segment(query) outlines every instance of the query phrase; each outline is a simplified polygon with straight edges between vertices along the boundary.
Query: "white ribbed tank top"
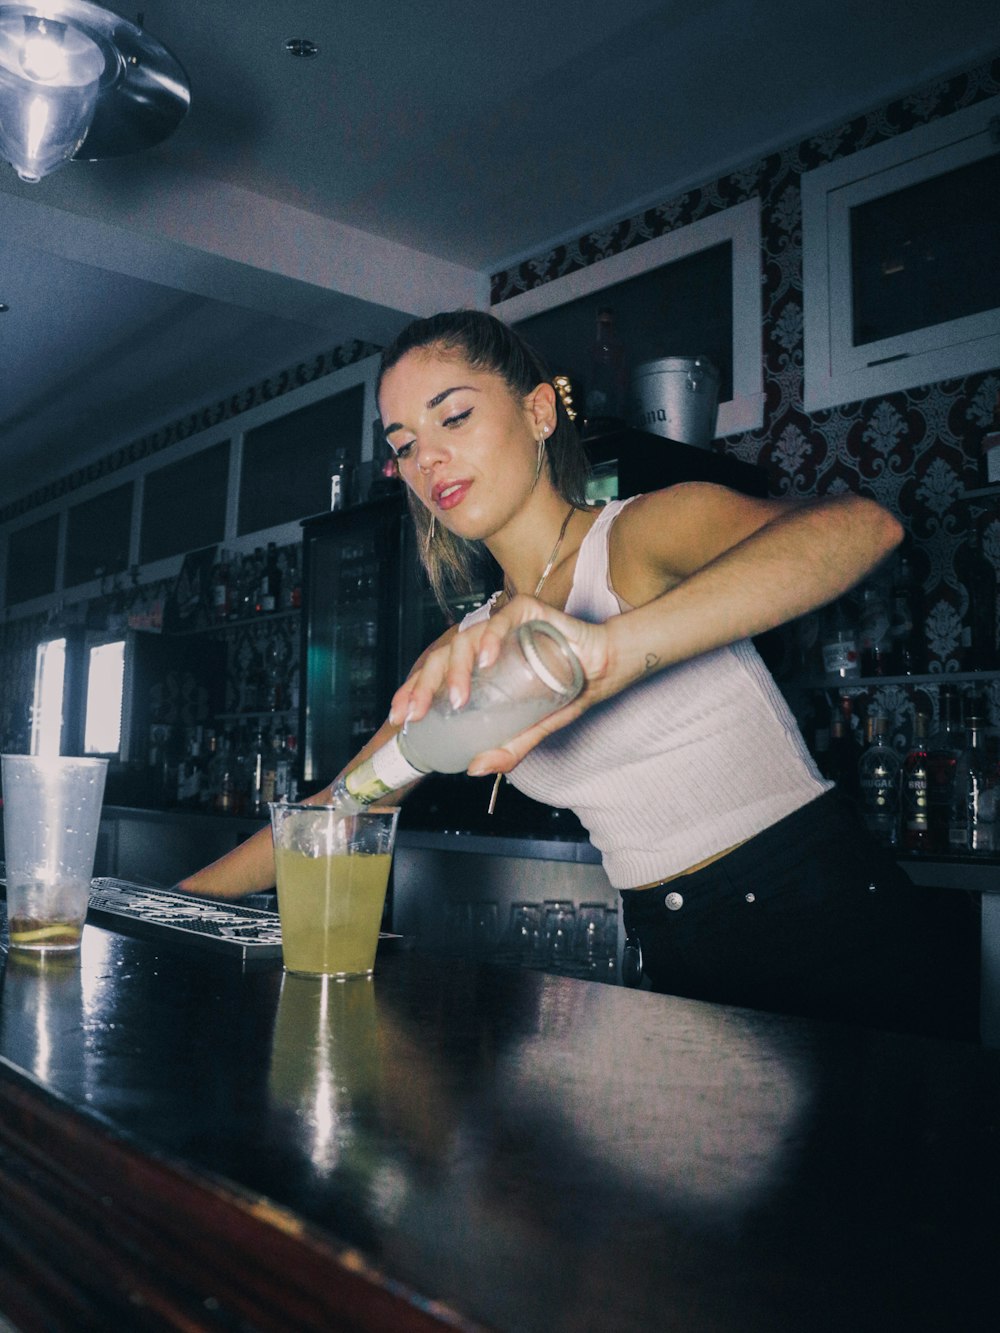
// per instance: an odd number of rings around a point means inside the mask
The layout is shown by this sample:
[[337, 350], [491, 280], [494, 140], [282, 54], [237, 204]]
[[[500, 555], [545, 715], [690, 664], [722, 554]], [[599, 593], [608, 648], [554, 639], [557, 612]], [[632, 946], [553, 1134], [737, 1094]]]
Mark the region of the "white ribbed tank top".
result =
[[[508, 778], [531, 799], [575, 811], [602, 857], [605, 871], [613, 888], [630, 888], [672, 876], [758, 833], [832, 787], [817, 770], [787, 704], [749, 639], [743, 640], [663, 670], [597, 706], [531, 750]], [[602, 623], [623, 610], [610, 584], [608, 542], [611, 525], [628, 500], [607, 503], [581, 544], [565, 613], [592, 623]], [[489, 615], [492, 601], [462, 619], [462, 629]]]

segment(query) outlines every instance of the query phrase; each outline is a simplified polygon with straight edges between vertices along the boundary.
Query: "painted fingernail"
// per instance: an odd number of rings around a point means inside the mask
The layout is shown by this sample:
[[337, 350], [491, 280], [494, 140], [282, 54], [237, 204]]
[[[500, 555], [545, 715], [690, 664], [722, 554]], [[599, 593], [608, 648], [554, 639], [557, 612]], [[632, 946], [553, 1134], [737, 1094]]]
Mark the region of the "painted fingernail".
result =
[[449, 692], [450, 703], [453, 710], [458, 711], [462, 705], [462, 698], [461, 691], [456, 687], [452, 687]]

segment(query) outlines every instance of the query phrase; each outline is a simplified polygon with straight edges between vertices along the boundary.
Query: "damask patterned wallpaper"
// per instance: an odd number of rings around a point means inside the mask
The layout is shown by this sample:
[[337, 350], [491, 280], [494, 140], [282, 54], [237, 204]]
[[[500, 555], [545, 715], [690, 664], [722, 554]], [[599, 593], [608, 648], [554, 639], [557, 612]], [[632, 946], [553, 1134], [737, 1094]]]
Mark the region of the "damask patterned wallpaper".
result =
[[[924, 589], [926, 639], [930, 671], [958, 670], [957, 652], [967, 597], [955, 573], [955, 556], [973, 521], [979, 524], [986, 553], [1000, 572], [1000, 508], [977, 512], [958, 498], [977, 482], [975, 458], [1000, 388], [1000, 369], [807, 414], [803, 407], [803, 313], [801, 179], [802, 173], [1000, 93], [1000, 57], [955, 77], [918, 90], [897, 101], [776, 152], [606, 228], [532, 258], [491, 278], [491, 299], [495, 303], [643, 243], [759, 194], [761, 201], [765, 418], [762, 428], [726, 438], [717, 448], [767, 469], [772, 494], [809, 496], [858, 491], [876, 498], [903, 521], [914, 541], [915, 569]], [[900, 723], [913, 706], [906, 691], [886, 690], [883, 702]], [[1000, 712], [1000, 693], [991, 686], [994, 719]]]

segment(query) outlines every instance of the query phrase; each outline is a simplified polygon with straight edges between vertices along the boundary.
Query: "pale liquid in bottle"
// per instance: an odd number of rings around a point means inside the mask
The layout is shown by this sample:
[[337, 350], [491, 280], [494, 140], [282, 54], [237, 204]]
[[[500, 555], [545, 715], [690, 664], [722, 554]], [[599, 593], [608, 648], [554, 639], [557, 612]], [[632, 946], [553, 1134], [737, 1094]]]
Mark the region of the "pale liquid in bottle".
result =
[[[532, 699], [520, 704], [503, 696], [503, 710], [499, 714], [490, 707], [469, 707], [446, 713], [428, 713], [420, 722], [405, 730], [401, 746], [408, 761], [425, 772], [449, 773], [464, 772], [471, 758], [485, 750], [497, 748], [535, 723], [539, 717], [538, 703]], [[484, 704], [498, 706], [499, 698], [484, 700]]]
[[391, 861], [390, 854], [338, 854], [316, 857], [275, 847], [275, 862], [284, 964], [289, 971], [311, 974], [354, 975], [369, 973], [373, 968]]

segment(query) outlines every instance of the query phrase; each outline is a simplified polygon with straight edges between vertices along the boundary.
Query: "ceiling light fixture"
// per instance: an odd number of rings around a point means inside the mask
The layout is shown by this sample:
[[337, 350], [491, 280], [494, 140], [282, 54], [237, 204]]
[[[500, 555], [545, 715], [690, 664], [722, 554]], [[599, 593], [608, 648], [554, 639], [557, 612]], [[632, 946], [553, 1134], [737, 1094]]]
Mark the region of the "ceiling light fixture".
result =
[[0, 2], [0, 156], [9, 161], [22, 180], [35, 183], [71, 158], [93, 160], [148, 148], [170, 136], [186, 113], [191, 99], [187, 76], [175, 58], [142, 28], [87, 0], [40, 0], [40, 4]]

